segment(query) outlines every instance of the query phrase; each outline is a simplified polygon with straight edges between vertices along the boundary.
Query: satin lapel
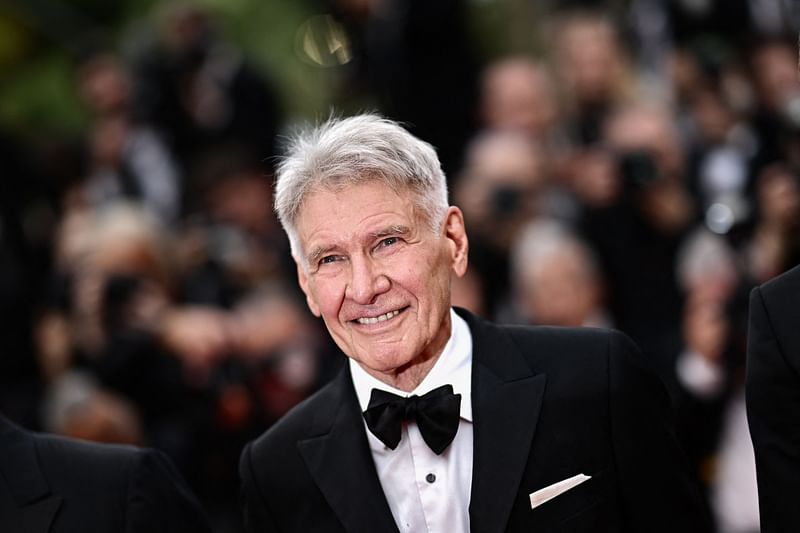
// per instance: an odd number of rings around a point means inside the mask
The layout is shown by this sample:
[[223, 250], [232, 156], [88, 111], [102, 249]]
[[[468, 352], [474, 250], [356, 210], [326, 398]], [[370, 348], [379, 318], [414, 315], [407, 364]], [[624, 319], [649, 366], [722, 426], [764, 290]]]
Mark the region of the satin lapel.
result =
[[472, 388], [474, 427], [473, 475], [470, 506], [471, 531], [491, 533], [504, 531], [510, 515], [528, 459], [539, 415], [546, 379], [544, 374], [536, 374], [526, 365], [517, 347], [506, 333], [471, 316], [466, 316], [473, 338], [473, 367]]
[[337, 378], [335, 390], [325, 412], [320, 412], [315, 422], [324, 433], [320, 436], [300, 441], [298, 447], [314, 479], [330, 505], [349, 533], [398, 532], [381, 487], [370, 451], [361, 414], [347, 365]]
[[40, 469], [34, 441], [31, 435], [0, 416], [0, 450], [0, 475], [13, 501], [10, 511], [0, 518], [0, 531], [18, 531], [26, 533], [48, 533], [53, 519], [61, 504], [62, 497], [53, 495]]

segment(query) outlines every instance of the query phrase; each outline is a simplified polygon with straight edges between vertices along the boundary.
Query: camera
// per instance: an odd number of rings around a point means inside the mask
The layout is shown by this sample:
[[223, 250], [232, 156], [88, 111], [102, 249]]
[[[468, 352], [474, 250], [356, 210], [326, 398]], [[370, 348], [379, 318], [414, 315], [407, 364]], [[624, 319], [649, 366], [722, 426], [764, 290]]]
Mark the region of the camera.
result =
[[645, 150], [635, 150], [620, 153], [617, 160], [619, 173], [624, 189], [633, 192], [639, 191], [647, 188], [660, 179], [660, 173], [657, 164], [653, 155], [649, 152]]
[[525, 192], [517, 187], [506, 185], [498, 185], [493, 188], [490, 193], [490, 201], [492, 216], [499, 218], [513, 218], [521, 209]]

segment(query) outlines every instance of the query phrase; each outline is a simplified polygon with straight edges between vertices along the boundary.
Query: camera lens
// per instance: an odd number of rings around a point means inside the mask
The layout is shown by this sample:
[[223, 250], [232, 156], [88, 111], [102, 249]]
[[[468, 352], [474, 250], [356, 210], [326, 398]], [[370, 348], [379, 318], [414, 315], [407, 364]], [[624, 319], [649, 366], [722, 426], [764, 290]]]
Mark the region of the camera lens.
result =
[[500, 217], [511, 217], [520, 210], [522, 201], [522, 191], [517, 188], [509, 186], [499, 186], [494, 189], [491, 196], [492, 200], [492, 206], [493, 214]]

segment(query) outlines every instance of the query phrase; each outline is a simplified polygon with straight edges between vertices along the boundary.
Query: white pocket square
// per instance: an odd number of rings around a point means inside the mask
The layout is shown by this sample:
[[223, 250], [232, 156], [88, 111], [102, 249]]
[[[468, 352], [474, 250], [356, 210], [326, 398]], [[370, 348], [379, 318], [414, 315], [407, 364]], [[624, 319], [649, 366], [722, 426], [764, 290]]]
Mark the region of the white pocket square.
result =
[[579, 474], [543, 488], [534, 492], [529, 495], [532, 509], [579, 485], [592, 477], [584, 474]]

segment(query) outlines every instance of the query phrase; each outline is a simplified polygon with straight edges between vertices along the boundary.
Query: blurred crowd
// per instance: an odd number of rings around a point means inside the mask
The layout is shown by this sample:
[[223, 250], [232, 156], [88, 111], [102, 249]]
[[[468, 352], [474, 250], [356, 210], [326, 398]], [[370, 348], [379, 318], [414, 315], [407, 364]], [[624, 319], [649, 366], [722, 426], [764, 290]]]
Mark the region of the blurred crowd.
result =
[[[454, 303], [498, 322], [617, 328], [632, 336], [667, 385], [675, 407], [678, 435], [705, 490], [720, 533], [751, 533], [758, 530], [755, 469], [742, 401], [748, 290], [800, 262], [800, 86], [797, 45], [800, 8], [788, 0], [674, 0], [503, 2], [496, 0], [331, 0], [312, 4], [333, 23], [348, 60], [329, 68], [331, 110], [372, 109], [406, 123], [412, 132], [436, 146], [448, 176], [452, 202], [463, 209], [470, 238], [470, 271], [454, 283]], [[218, 532], [239, 532], [236, 462], [242, 446], [331, 377], [344, 360], [300, 298], [288, 245], [271, 209], [273, 164], [281, 152], [280, 139], [299, 119], [288, 116], [269, 72], [254, 67], [217, 25], [212, 12], [183, 1], [159, 10], [157, 39], [145, 49], [127, 55], [121, 42], [93, 43], [74, 58], [73, 81], [90, 120], [80, 138], [25, 139], [0, 128], [3, 178], [0, 182], [0, 411], [26, 426], [80, 438], [154, 446], [168, 452], [200, 496]], [[472, 39], [470, 14], [495, 4], [509, 5], [531, 20], [530, 48], [487, 54]]]

